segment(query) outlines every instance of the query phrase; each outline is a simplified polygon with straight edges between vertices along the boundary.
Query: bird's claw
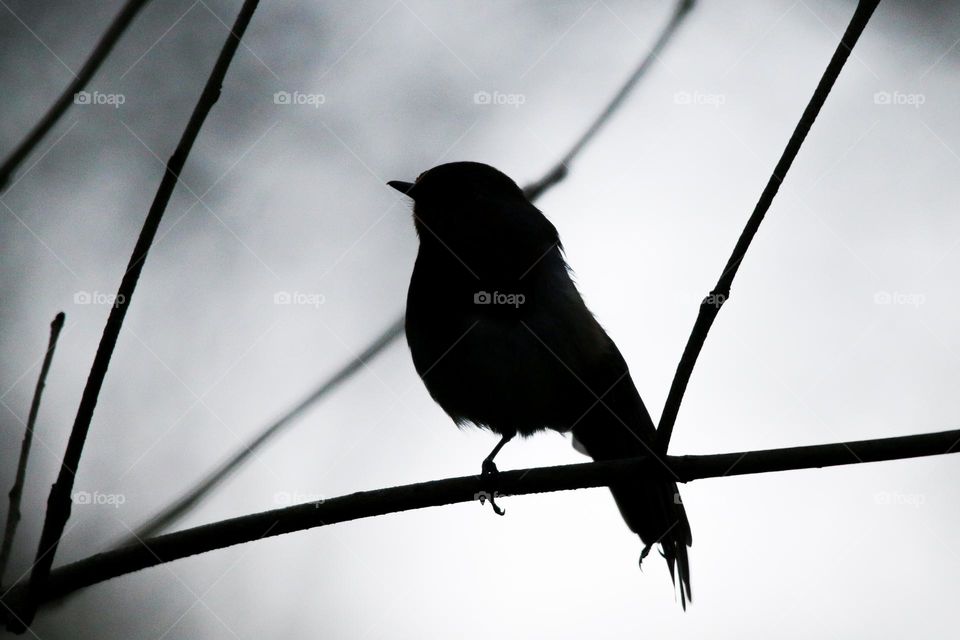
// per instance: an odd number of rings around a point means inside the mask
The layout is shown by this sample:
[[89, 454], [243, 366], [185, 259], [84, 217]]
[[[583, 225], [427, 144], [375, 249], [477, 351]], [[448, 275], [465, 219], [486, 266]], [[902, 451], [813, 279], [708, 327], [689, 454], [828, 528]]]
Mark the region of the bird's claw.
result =
[[[496, 514], [501, 516], [505, 515], [505, 510], [498, 506], [495, 501], [496, 495], [496, 491], [484, 491], [478, 494], [480, 503], [483, 504], [488, 498], [492, 508]], [[488, 478], [496, 476], [499, 472], [498, 468], [493, 460], [485, 459], [482, 464], [481, 476]]]

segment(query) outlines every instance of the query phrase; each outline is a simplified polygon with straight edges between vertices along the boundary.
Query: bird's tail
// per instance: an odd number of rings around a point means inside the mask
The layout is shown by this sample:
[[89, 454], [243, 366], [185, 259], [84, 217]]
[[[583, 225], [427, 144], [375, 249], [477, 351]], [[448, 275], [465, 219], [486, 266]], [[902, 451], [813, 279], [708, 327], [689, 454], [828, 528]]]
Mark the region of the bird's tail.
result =
[[[687, 602], [692, 601], [688, 549], [692, 544], [691, 528], [675, 482], [663, 479], [662, 475], [652, 472], [643, 472], [636, 477], [610, 486], [611, 491], [624, 520], [633, 532], [637, 534], [645, 545], [640, 557], [641, 564], [653, 545], [659, 544], [661, 554], [667, 563], [675, 587], [679, 581], [681, 603], [685, 611]], [[616, 442], [605, 438], [594, 439], [589, 445], [575, 438], [574, 447], [598, 461], [646, 455], [650, 452], [637, 440]]]

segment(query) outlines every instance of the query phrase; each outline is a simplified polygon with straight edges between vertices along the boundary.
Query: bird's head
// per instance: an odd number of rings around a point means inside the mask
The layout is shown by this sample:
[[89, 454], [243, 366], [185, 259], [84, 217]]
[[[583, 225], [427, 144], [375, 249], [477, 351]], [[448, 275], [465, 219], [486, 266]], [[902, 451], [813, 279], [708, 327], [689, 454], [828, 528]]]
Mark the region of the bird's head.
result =
[[522, 189], [507, 175], [488, 165], [475, 162], [453, 162], [437, 166], [424, 172], [413, 182], [392, 181], [387, 184], [413, 199], [415, 225], [422, 243], [436, 242], [463, 257], [478, 251], [500, 253], [504, 251], [526, 253], [530, 251], [541, 253], [547, 246], [558, 243], [556, 229], [526, 197]]

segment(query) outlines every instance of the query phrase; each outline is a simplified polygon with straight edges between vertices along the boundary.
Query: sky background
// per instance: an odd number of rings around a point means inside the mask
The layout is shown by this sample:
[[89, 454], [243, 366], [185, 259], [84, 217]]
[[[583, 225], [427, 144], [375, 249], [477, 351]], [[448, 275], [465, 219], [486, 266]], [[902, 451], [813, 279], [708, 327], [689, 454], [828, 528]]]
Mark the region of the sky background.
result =
[[[538, 178], [561, 157], [648, 49], [673, 8], [670, 2], [345, 1], [263, 3], [255, 15], [168, 208], [121, 334], [76, 478], [75, 490], [97, 498], [75, 507], [56, 564], [108, 549], [362, 349], [401, 312], [417, 246], [408, 203], [385, 184], [453, 159], [488, 162], [524, 184]], [[681, 488], [693, 530], [693, 605], [683, 614], [659, 558], [635, 567], [642, 544], [627, 531], [606, 489], [503, 499], [506, 518], [474, 503], [398, 514], [287, 535], [179, 561], [95, 586], [40, 614], [34, 629], [39, 638], [555, 638], [657, 636], [675, 638], [952, 637], [960, 567], [960, 472], [952, 456], [898, 462], [696, 481]], [[884, 0], [857, 46], [762, 227], [704, 349], [680, 413], [670, 453], [705, 454], [955, 429], [960, 377], [960, 215], [960, 7], [951, 2]], [[616, 117], [576, 161], [568, 178], [537, 203], [558, 228], [585, 299], [622, 351], [648, 407], [658, 417], [702, 296], [712, 287], [853, 11], [852, 1], [703, 1]], [[115, 291], [156, 187], [240, 5], [239, 0], [163, 0], [148, 5], [87, 89], [102, 103], [72, 106], [0, 198], [0, 488], [10, 486], [50, 320], [62, 309], [67, 316], [41, 408], [24, 497], [24, 514], [8, 579], [29, 570], [45, 503]], [[268, 447], [179, 525], [191, 526], [300, 501], [477, 472], [496, 437], [457, 429], [421, 385], [400, 340]], [[61, 91], [123, 3], [1, 0], [0, 154], [7, 154]], [[501, 470], [585, 461], [560, 434], [549, 433], [509, 445], [497, 459]], [[501, 97], [478, 105], [478, 91]]]

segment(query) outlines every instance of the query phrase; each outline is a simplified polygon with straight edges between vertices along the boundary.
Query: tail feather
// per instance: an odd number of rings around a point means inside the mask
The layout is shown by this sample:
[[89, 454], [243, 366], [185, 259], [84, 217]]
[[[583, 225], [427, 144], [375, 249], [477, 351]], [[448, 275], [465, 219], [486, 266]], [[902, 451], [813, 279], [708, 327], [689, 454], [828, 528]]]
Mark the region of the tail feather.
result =
[[[624, 520], [631, 530], [638, 535], [645, 545], [639, 559], [640, 565], [654, 545], [659, 545], [661, 555], [665, 560], [675, 589], [679, 586], [681, 604], [684, 610], [692, 597], [688, 549], [692, 544], [692, 534], [685, 510], [675, 483], [647, 471], [628, 481], [615, 484], [610, 487], [611, 491]], [[576, 437], [574, 447], [597, 460], [620, 458], [626, 455], [623, 450], [613, 451], [595, 441], [588, 446]], [[639, 451], [634, 455], [643, 455]]]

